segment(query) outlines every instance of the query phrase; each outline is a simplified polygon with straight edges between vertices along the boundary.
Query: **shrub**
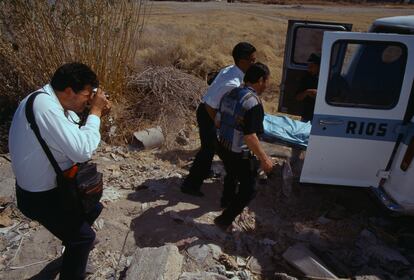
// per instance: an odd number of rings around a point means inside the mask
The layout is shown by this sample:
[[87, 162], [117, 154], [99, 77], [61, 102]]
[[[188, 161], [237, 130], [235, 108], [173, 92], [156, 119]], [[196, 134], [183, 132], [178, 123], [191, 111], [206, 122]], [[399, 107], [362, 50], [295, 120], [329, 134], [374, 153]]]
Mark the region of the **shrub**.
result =
[[[139, 39], [142, 31], [148, 6], [146, 0], [137, 0], [133, 1], [121, 0], [114, 1], [108, 0], [74, 0], [52, 1], [5, 0], [0, 2], [0, 55], [12, 69], [2, 69], [0, 75], [4, 77], [11, 74], [16, 75], [26, 87], [33, 90], [48, 82], [54, 71], [61, 65], [68, 62], [77, 61], [87, 64], [97, 73], [103, 87], [111, 93], [111, 97], [116, 101], [125, 89], [125, 79], [128, 69], [133, 68]], [[12, 93], [9, 88], [0, 88], [0, 94], [11, 95], [13, 99], [20, 99], [28, 92], [22, 92], [23, 88], [17, 87]]]

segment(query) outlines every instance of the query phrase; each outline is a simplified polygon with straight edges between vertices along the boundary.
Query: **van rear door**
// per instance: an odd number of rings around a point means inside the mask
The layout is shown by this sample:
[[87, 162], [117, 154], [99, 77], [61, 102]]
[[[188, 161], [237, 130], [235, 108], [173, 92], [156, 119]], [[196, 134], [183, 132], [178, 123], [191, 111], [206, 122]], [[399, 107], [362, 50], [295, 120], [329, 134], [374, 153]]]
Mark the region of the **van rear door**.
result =
[[300, 180], [302, 182], [367, 187], [372, 186], [377, 187], [381, 179], [389, 176], [387, 168], [392, 157], [397, 140], [401, 138], [404, 131], [404, 116], [406, 115], [410, 93], [414, 76], [414, 37], [406, 35], [340, 32], [326, 32], [324, 36], [321, 67], [313, 121], [311, 133]]
[[278, 108], [279, 112], [288, 113], [294, 115], [302, 115], [302, 103], [295, 100], [295, 97], [299, 88], [299, 82], [305, 74], [307, 69], [307, 61], [311, 53], [321, 53], [323, 34], [326, 31], [350, 31], [353, 25], [349, 24], [325, 22], [289, 20], [288, 25], [287, 35], [285, 43], [285, 52], [282, 77], [280, 88], [279, 104]]

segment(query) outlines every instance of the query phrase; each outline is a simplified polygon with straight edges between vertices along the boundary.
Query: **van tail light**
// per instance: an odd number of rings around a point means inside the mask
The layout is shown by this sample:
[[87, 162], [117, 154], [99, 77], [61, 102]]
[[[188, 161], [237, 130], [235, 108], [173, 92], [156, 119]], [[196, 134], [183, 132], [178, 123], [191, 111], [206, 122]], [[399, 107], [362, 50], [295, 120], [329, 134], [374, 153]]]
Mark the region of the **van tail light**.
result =
[[408, 146], [405, 154], [400, 167], [403, 171], [406, 171], [409, 167], [414, 157], [414, 137], [412, 137], [410, 142]]

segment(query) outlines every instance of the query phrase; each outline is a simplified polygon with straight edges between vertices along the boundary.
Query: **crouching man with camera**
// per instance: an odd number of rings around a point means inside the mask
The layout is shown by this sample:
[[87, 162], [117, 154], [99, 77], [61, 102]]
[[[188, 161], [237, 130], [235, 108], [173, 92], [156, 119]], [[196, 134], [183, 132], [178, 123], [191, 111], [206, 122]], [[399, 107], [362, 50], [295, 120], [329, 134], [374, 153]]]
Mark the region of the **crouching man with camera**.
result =
[[[21, 102], [13, 118], [9, 134], [9, 148], [12, 161], [12, 166], [16, 179], [16, 195], [18, 207], [25, 216], [37, 221], [63, 242], [65, 247], [59, 279], [84, 279], [88, 257], [95, 238], [95, 233], [91, 226], [102, 210], [99, 200], [102, 193], [102, 174], [96, 171], [96, 166], [86, 163], [97, 148], [101, 138], [99, 130], [101, 114], [110, 109], [110, 103], [101, 89], [94, 91], [98, 86], [97, 75], [87, 66], [80, 63], [69, 63], [58, 68], [52, 77], [51, 82], [27, 97]], [[80, 127], [77, 113], [81, 113], [89, 103], [90, 111], [85, 124]]]
[[[215, 224], [224, 230], [226, 230], [254, 197], [256, 193], [255, 187], [258, 167], [255, 163], [256, 157], [259, 159], [262, 170], [269, 173], [273, 167], [273, 163], [263, 150], [258, 139], [257, 135], [263, 133], [263, 128], [264, 110], [259, 96], [263, 93], [267, 86], [270, 73], [268, 67], [261, 63], [254, 63], [249, 68], [244, 77], [244, 86], [232, 90], [225, 94], [221, 100], [218, 112], [216, 118], [216, 126], [219, 127], [218, 134], [219, 145], [218, 149], [218, 153], [223, 162], [226, 172], [224, 183], [223, 194], [221, 200], [221, 204], [224, 209], [221, 215], [214, 219]], [[239, 183], [238, 192], [236, 189]]]

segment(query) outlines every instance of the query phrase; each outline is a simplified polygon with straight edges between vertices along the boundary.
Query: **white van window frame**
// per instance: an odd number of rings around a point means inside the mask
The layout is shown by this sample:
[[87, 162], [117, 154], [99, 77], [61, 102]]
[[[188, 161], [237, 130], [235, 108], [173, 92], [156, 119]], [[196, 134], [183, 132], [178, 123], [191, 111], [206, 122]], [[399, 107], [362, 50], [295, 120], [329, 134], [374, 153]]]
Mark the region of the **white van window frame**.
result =
[[[403, 68], [401, 71], [402, 75], [401, 79], [399, 82], [399, 90], [395, 93], [398, 95], [394, 95], [393, 102], [387, 105], [366, 104], [356, 103], [335, 102], [330, 99], [331, 98], [329, 90], [330, 82], [333, 82], [330, 78], [327, 82], [325, 98], [325, 102], [331, 106], [338, 107], [362, 108], [382, 110], [390, 110], [396, 107], [399, 101], [401, 94], [402, 86], [404, 82], [404, 78], [408, 61], [408, 48], [404, 43], [392, 41], [371, 41], [349, 40], [338, 40], [332, 44], [331, 54], [329, 58], [329, 71], [328, 78], [332, 75], [338, 73], [332, 73], [333, 66], [334, 66], [338, 63], [343, 63], [345, 57], [336, 57], [340, 54], [334, 52], [336, 44], [343, 44], [368, 45], [376, 45], [380, 44], [390, 46], [396, 46], [401, 47], [403, 59], [404, 59]], [[353, 56], [360, 55], [358, 50], [352, 54], [351, 61], [358, 59]], [[355, 67], [352, 62], [346, 66]], [[342, 64], [340, 73], [345, 68]], [[335, 60], [335, 65], [331, 62]], [[344, 78], [341, 74], [340, 76]]]

